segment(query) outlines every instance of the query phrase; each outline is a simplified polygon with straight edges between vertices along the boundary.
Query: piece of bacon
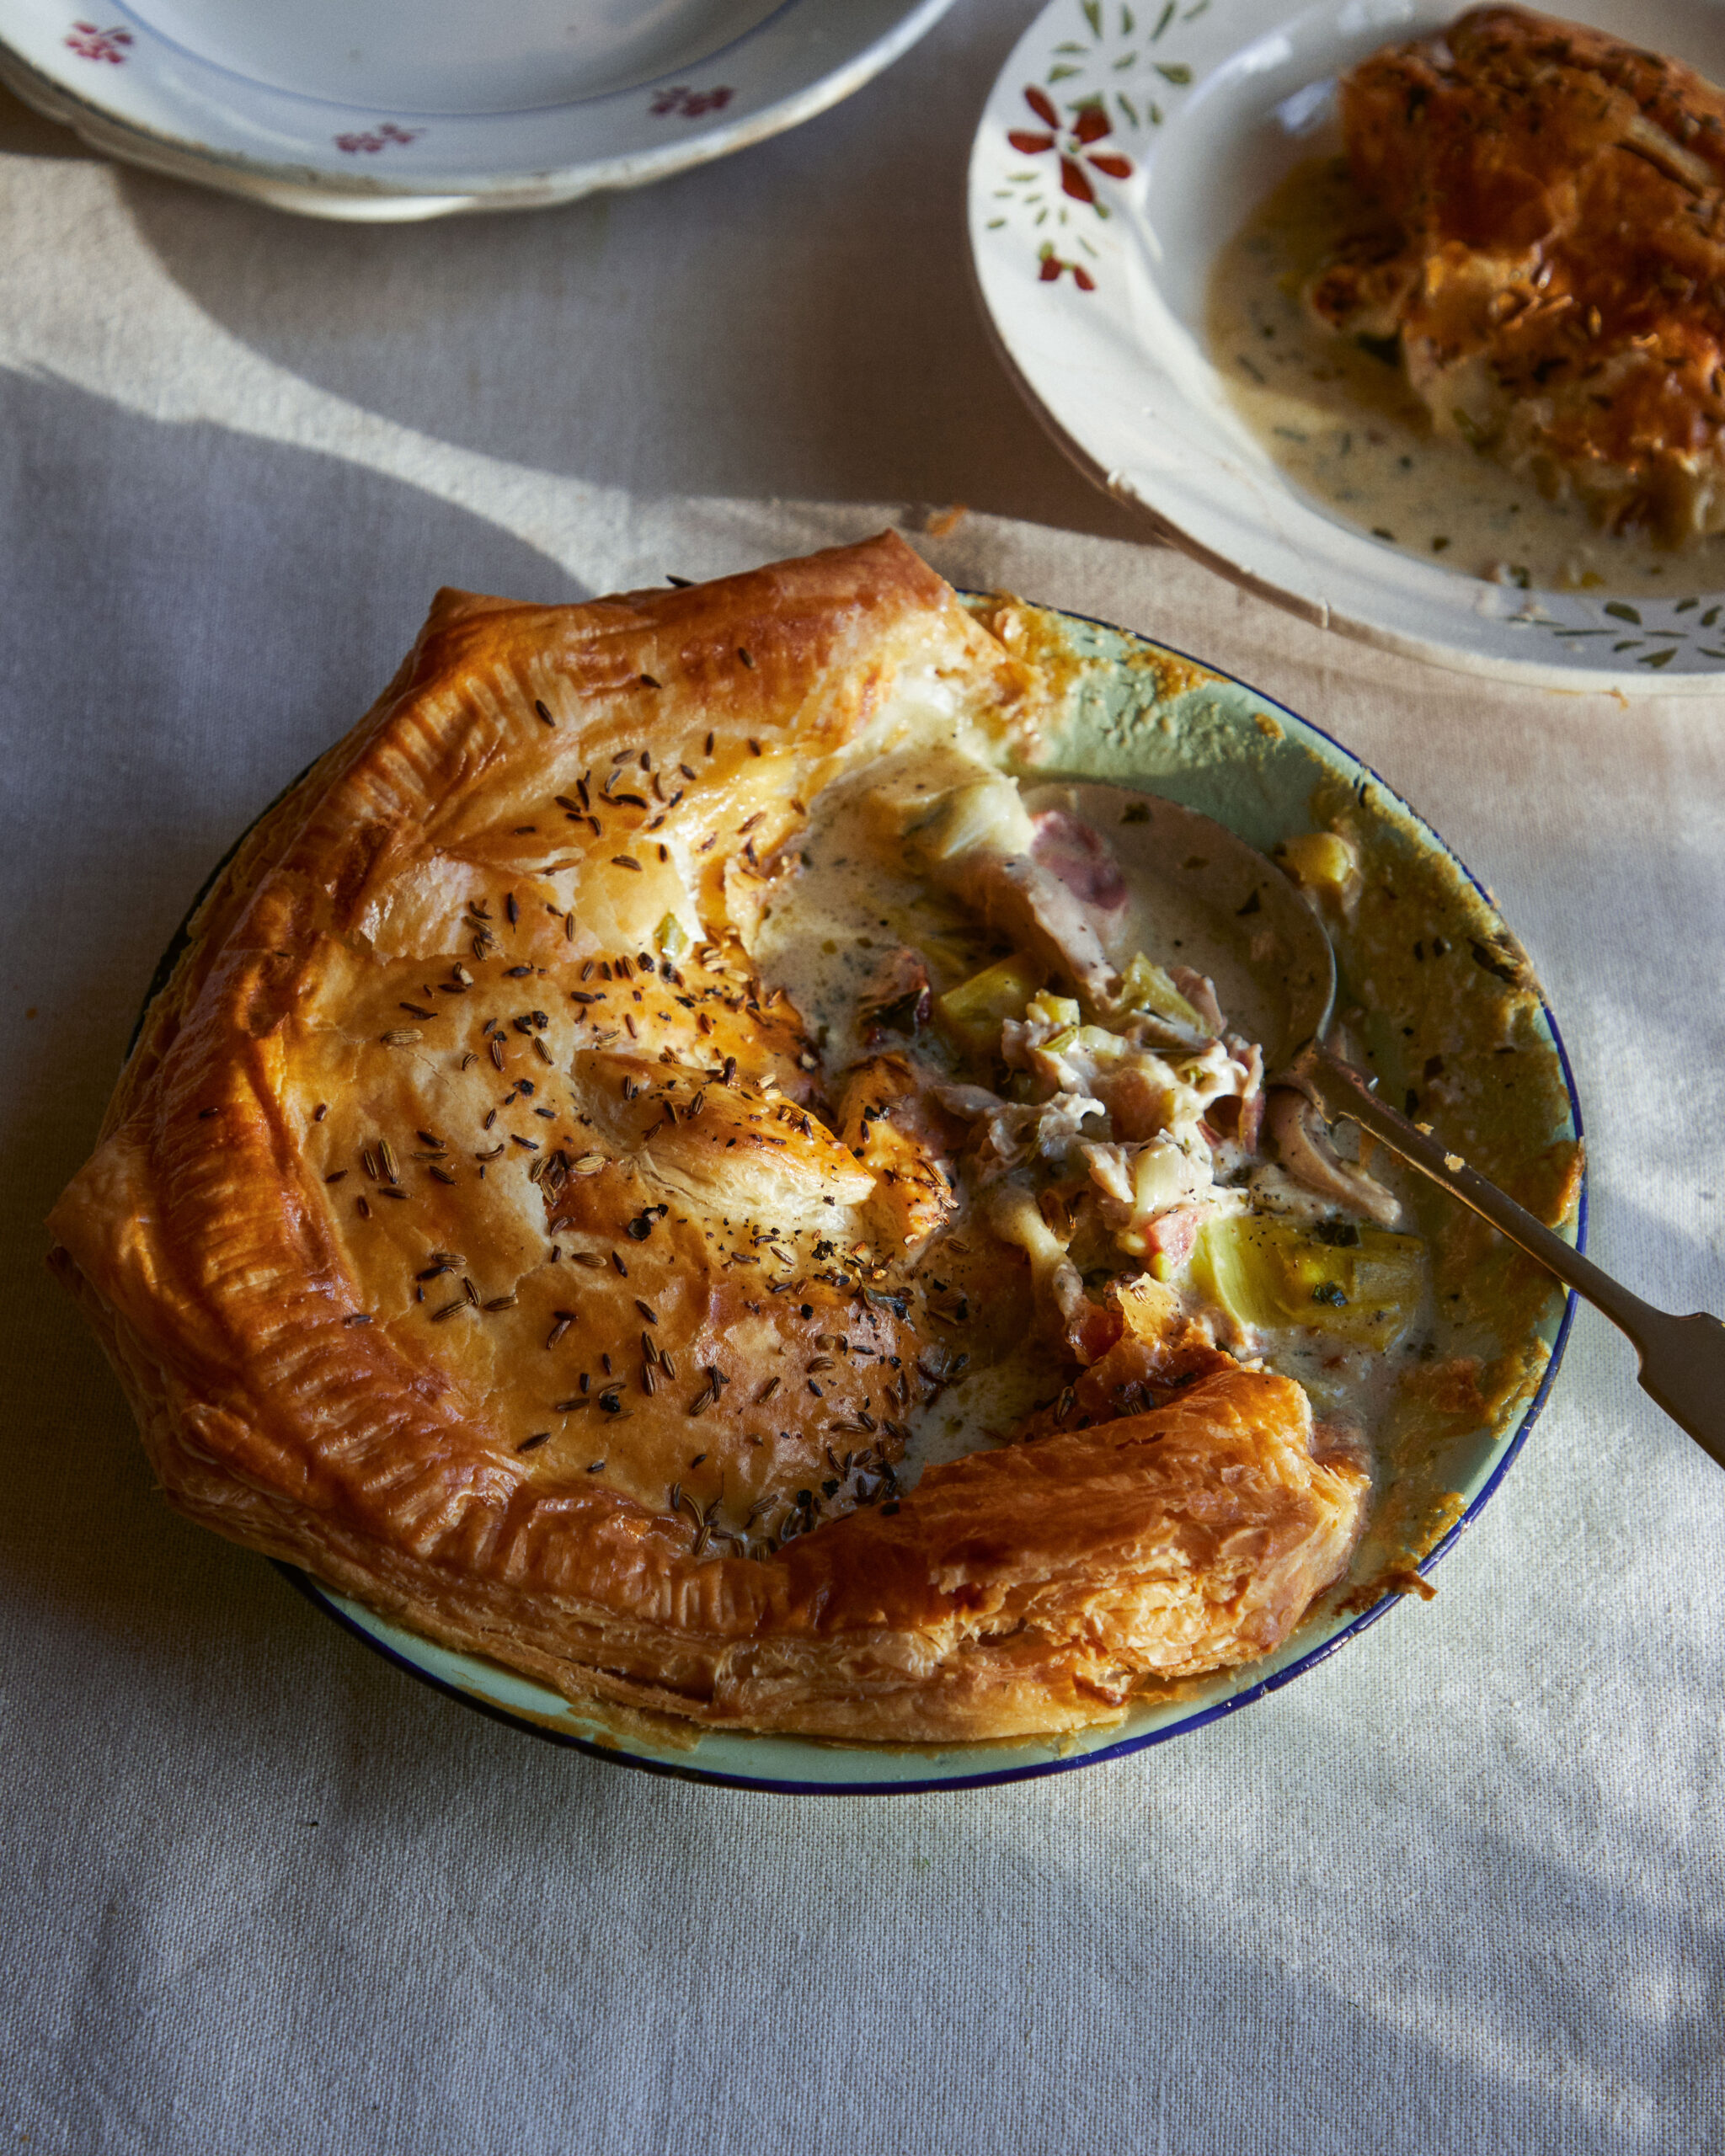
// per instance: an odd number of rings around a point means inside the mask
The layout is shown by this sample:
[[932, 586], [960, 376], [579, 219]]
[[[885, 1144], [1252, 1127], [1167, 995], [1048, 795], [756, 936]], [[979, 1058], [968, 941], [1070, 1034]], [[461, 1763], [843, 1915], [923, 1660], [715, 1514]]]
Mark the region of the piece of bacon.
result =
[[1206, 1209], [1199, 1206], [1177, 1206], [1154, 1218], [1143, 1230], [1146, 1258], [1162, 1259], [1169, 1270], [1178, 1269], [1190, 1257]]
[[1091, 826], [1065, 810], [1049, 808], [1032, 816], [1033, 841], [1030, 854], [1038, 865], [1058, 878], [1092, 916], [1092, 924], [1105, 941], [1121, 921], [1130, 900], [1130, 887], [1105, 839]]

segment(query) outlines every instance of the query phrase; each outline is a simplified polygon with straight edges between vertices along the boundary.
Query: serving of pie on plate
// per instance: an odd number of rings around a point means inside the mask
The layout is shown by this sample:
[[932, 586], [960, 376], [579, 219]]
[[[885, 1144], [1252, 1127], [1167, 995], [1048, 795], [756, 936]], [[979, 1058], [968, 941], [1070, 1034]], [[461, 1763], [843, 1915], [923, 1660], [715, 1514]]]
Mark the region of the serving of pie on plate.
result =
[[[1501, 1436], [1541, 1380], [1547, 1286], [1455, 1224], [1433, 1233], [1382, 1164], [1338, 1151], [1216, 1001], [1223, 979], [1162, 948], [1130, 865], [1143, 806], [1115, 788], [1050, 783], [1095, 675], [1038, 609], [1004, 597], [965, 603], [891, 536], [709, 584], [545, 608], [446, 591], [381, 701], [252, 830], [192, 918], [188, 947], [149, 1009], [93, 1156], [55, 1209], [53, 1261], [108, 1348], [173, 1502], [429, 1639], [528, 1673], [616, 1726], [746, 1731], [895, 1744], [996, 1740], [1119, 1721], [1137, 1699], [1269, 1654], [1344, 1573], [1375, 1510], [1416, 1556], [1440, 1531], [1395, 1502], [1394, 1460], [1466, 1431]], [[1387, 1014], [1412, 993], [1406, 926], [1438, 923], [1405, 1033], [1434, 1104], [1551, 1220], [1572, 1211], [1579, 1165], [1531, 978], [1466, 880], [1375, 850], [1354, 793], [1326, 794], [1314, 771], [1313, 825], [1286, 856]], [[1137, 676], [1151, 703], [1217, 680], [1164, 654]], [[1274, 963], [1246, 904], [1236, 926], [1243, 968]]]
[[1546, 494], [1575, 494], [1606, 526], [1649, 526], [1673, 545], [1725, 529], [1725, 97], [1693, 69], [1589, 29], [1509, 6], [1474, 8], [1436, 35], [1383, 49], [1354, 67], [1339, 86], [1340, 115], [1353, 183], [1372, 216], [1313, 279], [1308, 303], [1339, 333], [1392, 340], [1436, 433], [1457, 435], [1535, 477]]
[[[1418, 659], [1547, 686], [1636, 693], [1708, 692], [1725, 664], [1725, 589], [1709, 521], [1718, 491], [1711, 350], [1717, 338], [1713, 83], [1725, 83], [1725, 12], [1708, 0], [1573, 0], [1585, 28], [1445, 0], [1233, 0], [1142, 24], [1142, 9], [1049, 0], [1004, 64], [977, 129], [969, 179], [971, 253], [987, 318], [1020, 387], [1081, 468], [1214, 569], [1320, 623]], [[1306, 243], [1338, 208], [1321, 253], [1373, 218], [1304, 182], [1347, 150], [1378, 223], [1353, 275], [1315, 291]]]

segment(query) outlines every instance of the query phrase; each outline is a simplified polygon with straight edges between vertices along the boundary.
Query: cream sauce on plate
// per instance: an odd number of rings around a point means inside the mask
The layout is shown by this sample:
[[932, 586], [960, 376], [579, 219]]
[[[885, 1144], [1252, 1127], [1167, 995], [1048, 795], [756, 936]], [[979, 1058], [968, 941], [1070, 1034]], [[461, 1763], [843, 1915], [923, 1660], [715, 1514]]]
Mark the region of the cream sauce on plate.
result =
[[1578, 503], [1546, 500], [1534, 484], [1461, 442], [1439, 437], [1397, 364], [1323, 328], [1300, 304], [1300, 287], [1346, 230], [1359, 228], [1362, 211], [1338, 157], [1306, 160], [1258, 205], [1217, 259], [1210, 284], [1206, 327], [1211, 355], [1234, 409], [1279, 467], [1319, 506], [1398, 550], [1461, 574], [1515, 586], [1680, 598], [1725, 584], [1725, 547], [1717, 539], [1676, 552], [1641, 535], [1604, 531]]

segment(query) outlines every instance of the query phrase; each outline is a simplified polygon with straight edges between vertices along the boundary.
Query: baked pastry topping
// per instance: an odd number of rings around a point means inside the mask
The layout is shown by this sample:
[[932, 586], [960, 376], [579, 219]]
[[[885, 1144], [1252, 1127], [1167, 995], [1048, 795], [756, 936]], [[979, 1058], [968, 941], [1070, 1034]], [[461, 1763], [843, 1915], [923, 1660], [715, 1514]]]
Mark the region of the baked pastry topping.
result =
[[[1212, 982], [1147, 947], [1142, 908], [1090, 796], [1027, 781], [1069, 686], [1027, 607], [966, 605], [891, 536], [705, 585], [545, 608], [446, 592], [380, 703], [253, 830], [204, 902], [122, 1077], [97, 1152], [56, 1209], [54, 1257], [113, 1356], [169, 1497], [192, 1517], [314, 1573], [425, 1634], [533, 1673], [595, 1711], [857, 1740], [941, 1741], [1065, 1729], [1118, 1716], [1137, 1691], [1269, 1652], [1344, 1568], [1367, 1512], [1371, 1369], [1425, 1294], [1423, 1251], [1384, 1184], [1333, 1153], [1218, 1007]], [[1343, 840], [1315, 837], [1296, 865], [1345, 906], [1352, 865]]]
[[1397, 341], [1408, 377], [1440, 435], [1461, 435], [1558, 496], [1573, 492], [1607, 526], [1644, 526], [1673, 542], [1725, 529], [1725, 96], [1685, 66], [1592, 30], [1509, 7], [1488, 7], [1465, 14], [1443, 33], [1375, 52], [1343, 79], [1341, 110], [1351, 177], [1375, 218], [1311, 281], [1308, 302], [1322, 321], [1349, 334]]

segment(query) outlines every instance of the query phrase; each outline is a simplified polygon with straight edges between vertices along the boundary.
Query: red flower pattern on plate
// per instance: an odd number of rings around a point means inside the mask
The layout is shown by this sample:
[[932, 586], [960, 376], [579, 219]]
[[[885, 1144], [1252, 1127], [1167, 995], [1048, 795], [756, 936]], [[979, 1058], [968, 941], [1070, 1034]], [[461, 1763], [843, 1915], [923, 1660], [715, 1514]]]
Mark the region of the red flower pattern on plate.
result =
[[342, 134], [333, 137], [336, 147], [343, 152], [375, 154], [392, 145], [407, 146], [419, 138], [425, 131], [422, 129], [404, 129], [393, 122], [385, 122], [373, 131]]
[[708, 90], [697, 90], [681, 85], [657, 91], [649, 107], [649, 115], [655, 117], [676, 116], [692, 120], [725, 109], [735, 93], [730, 87], [721, 86]]
[[126, 56], [126, 49], [133, 43], [132, 33], [118, 25], [104, 29], [90, 22], [77, 19], [62, 42], [79, 56], [94, 61], [104, 61], [117, 65], [124, 64]]
[[1057, 281], [1063, 273], [1070, 272], [1080, 291], [1087, 293], [1095, 291], [1095, 281], [1091, 273], [1078, 263], [1056, 255], [1050, 243], [1045, 243], [1038, 253], [1040, 264], [1039, 282]]
[[1112, 124], [1099, 98], [1078, 105], [1069, 125], [1064, 125], [1051, 99], [1039, 88], [1026, 88], [1024, 99], [1049, 132], [1021, 130], [1010, 131], [1007, 138], [1012, 147], [1028, 157], [1057, 150], [1063, 190], [1070, 197], [1087, 205], [1096, 203], [1096, 191], [1086, 166], [1120, 181], [1131, 177], [1134, 168], [1130, 159], [1114, 152], [1100, 152], [1091, 147], [1113, 134]]

